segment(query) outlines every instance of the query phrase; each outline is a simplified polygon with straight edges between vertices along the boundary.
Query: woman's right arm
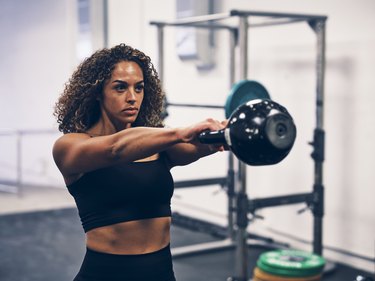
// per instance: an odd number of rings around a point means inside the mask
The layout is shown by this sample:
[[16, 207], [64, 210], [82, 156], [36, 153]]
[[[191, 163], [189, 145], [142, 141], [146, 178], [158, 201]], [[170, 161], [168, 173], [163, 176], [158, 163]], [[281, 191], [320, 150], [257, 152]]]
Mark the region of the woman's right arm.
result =
[[80, 133], [73, 133], [64, 135], [57, 140], [53, 148], [53, 156], [56, 164], [64, 177], [73, 176], [122, 162], [130, 162], [153, 155], [175, 144], [186, 141], [182, 135], [185, 131], [178, 129], [154, 128], [139, 127], [135, 128], [129, 128], [111, 135], [101, 136], [93, 138], [86, 134]]
[[[183, 163], [186, 164], [199, 159], [203, 154], [196, 150], [195, 145], [191, 146], [183, 146], [175, 147], [176, 144], [183, 143], [189, 143], [193, 144], [197, 142], [197, 138], [200, 133], [207, 130], [216, 130], [224, 125], [215, 120], [208, 118], [208, 119], [190, 126], [178, 128], [159, 128], [141, 127], [129, 128], [111, 135], [101, 136], [93, 138], [86, 134], [82, 133], [75, 133], [67, 134], [58, 139], [53, 148], [53, 155], [55, 162], [65, 179], [69, 178], [73, 178], [81, 174], [97, 169], [120, 163], [130, 162], [148, 157], [173, 147], [169, 154], [170, 159], [173, 159], [175, 163], [171, 163], [171, 166]], [[175, 157], [170, 153], [176, 153]], [[204, 155], [208, 154], [205, 149]], [[187, 158], [183, 160], [176, 158]]]

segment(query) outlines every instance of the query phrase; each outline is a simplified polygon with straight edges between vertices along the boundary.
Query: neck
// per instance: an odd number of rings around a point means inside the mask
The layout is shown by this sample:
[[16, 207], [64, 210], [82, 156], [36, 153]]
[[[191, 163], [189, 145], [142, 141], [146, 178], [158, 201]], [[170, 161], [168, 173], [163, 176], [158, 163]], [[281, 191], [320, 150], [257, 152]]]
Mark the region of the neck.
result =
[[110, 135], [115, 133], [121, 130], [122, 129], [118, 129], [110, 122], [106, 122], [105, 120], [101, 119], [86, 132], [92, 136], [99, 136]]

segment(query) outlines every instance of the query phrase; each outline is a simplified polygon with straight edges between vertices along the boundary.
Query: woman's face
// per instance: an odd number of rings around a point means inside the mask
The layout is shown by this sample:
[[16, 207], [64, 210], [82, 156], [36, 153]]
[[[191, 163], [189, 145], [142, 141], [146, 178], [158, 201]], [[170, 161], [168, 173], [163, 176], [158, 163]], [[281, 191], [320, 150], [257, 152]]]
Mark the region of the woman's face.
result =
[[117, 130], [121, 130], [130, 127], [137, 117], [144, 97], [144, 79], [142, 70], [138, 64], [132, 61], [122, 61], [116, 64], [111, 76], [104, 84], [103, 97], [101, 100], [101, 105], [102, 117], [104, 116], [108, 117], [109, 121], [114, 125]]

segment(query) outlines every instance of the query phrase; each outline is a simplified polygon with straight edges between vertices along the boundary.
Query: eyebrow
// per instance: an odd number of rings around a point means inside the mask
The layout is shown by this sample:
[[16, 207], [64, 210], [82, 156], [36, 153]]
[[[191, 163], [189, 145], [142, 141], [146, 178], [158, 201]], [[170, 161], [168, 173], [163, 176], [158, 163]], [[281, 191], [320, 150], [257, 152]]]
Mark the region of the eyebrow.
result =
[[115, 83], [119, 83], [126, 84], [128, 83], [122, 80], [115, 80], [111, 82], [113, 83], [111, 84]]
[[[120, 80], [115, 80], [111, 82], [113, 83], [117, 83], [128, 84], [126, 81]], [[144, 83], [144, 80], [142, 80], [138, 82], [135, 84], [139, 84]]]

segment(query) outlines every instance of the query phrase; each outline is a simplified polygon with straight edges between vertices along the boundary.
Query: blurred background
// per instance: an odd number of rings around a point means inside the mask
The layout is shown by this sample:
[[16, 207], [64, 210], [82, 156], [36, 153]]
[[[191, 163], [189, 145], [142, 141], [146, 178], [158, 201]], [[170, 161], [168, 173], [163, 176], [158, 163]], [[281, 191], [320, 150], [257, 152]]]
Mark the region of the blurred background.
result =
[[[324, 171], [325, 207], [323, 230], [324, 257], [374, 273], [375, 232], [374, 183], [375, 96], [373, 92], [375, 87], [375, 2], [371, 0], [350, 1], [346, 0], [213, 0], [209, 1], [147, 0], [0, 0], [0, 211], [1, 215], [73, 207], [74, 204], [53, 161], [51, 153], [53, 142], [60, 136], [53, 114], [54, 105], [70, 76], [80, 61], [99, 48], [125, 43], [140, 49], [151, 57], [156, 67], [159, 68], [157, 30], [151, 21], [173, 21], [181, 17], [223, 13], [236, 9], [240, 10], [322, 15], [328, 17], [326, 25], [326, 60], [324, 122], [326, 134]], [[284, 105], [295, 119], [298, 135], [294, 148], [286, 159], [276, 166], [247, 167], [247, 192], [250, 199], [311, 191], [314, 181], [314, 164], [310, 155], [315, 124], [316, 66], [316, 35], [306, 22], [253, 28], [249, 29], [248, 78], [261, 82], [267, 89], [272, 99]], [[177, 103], [224, 105], [231, 88], [229, 62], [230, 47], [228, 33], [224, 31], [198, 31], [185, 28], [169, 27], [165, 29], [163, 85], [169, 101]], [[251, 220], [248, 229], [254, 233], [268, 235], [304, 249], [311, 249], [312, 237], [312, 216], [310, 211], [297, 213], [306, 206], [299, 204], [265, 209], [256, 213], [264, 219]], [[227, 224], [227, 195], [219, 184], [175, 191], [172, 208], [176, 211], [221, 225]], [[174, 168], [173, 173], [176, 180], [226, 176], [228, 168], [228, 151], [183, 167]], [[168, 126], [181, 126], [209, 117], [225, 119], [224, 111], [220, 109], [177, 107], [170, 106], [166, 120]], [[228, 24], [239, 24], [235, 20]]]

